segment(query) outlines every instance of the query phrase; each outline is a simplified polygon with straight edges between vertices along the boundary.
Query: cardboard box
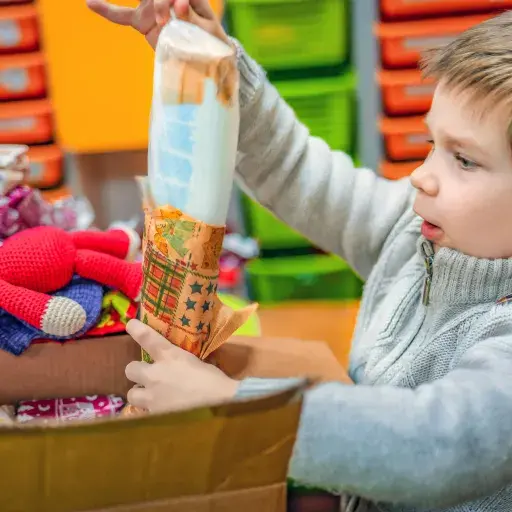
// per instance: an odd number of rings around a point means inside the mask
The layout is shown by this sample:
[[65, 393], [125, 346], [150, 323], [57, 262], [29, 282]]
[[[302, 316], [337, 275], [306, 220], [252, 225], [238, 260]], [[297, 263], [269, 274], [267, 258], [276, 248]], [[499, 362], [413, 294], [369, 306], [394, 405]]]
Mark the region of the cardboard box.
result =
[[[0, 459], [5, 470], [0, 485], [3, 512], [80, 512], [84, 511], [127, 512], [223, 512], [242, 510], [246, 512], [284, 512], [286, 508], [286, 475], [299, 421], [302, 389], [294, 389], [277, 395], [247, 402], [233, 403], [176, 414], [155, 415], [139, 418], [106, 420], [53, 427], [32, 426], [0, 430]], [[111, 393], [124, 394], [131, 386], [124, 376], [124, 368], [129, 361], [140, 358], [139, 349], [127, 335], [58, 344], [54, 343], [34, 345], [20, 358], [0, 351], [0, 402], [13, 402], [20, 399]], [[348, 377], [325, 344], [283, 339], [235, 338], [216, 353], [214, 362], [233, 377], [307, 376], [312, 379], [348, 381]]]

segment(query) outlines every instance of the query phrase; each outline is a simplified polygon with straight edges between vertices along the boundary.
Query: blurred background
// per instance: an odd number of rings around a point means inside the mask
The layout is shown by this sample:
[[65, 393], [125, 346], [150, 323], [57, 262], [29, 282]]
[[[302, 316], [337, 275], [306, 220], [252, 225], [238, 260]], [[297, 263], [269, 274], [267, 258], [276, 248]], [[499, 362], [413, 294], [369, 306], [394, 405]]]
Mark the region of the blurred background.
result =
[[[268, 76], [313, 134], [326, 140], [332, 148], [349, 153], [357, 163], [393, 180], [406, 176], [420, 163], [429, 150], [422, 118], [430, 104], [434, 85], [422, 80], [416, 65], [423, 48], [444, 44], [465, 29], [512, 6], [511, 0], [246, 0], [210, 0], [229, 31], [268, 72]], [[51, 201], [74, 195], [87, 197], [95, 213], [95, 225], [103, 229], [117, 221], [140, 223], [141, 204], [133, 177], [145, 173], [154, 52], [135, 31], [110, 24], [87, 10], [84, 0], [0, 1], [0, 142], [29, 144], [31, 164], [27, 183], [40, 189]], [[220, 288], [235, 304], [254, 299], [262, 304], [257, 327], [265, 334], [327, 340], [341, 361], [345, 362], [363, 284], [339, 258], [321, 251], [238, 191], [234, 192], [228, 227], [230, 233], [222, 261]], [[124, 5], [136, 5], [130, 0], [115, 0]]]

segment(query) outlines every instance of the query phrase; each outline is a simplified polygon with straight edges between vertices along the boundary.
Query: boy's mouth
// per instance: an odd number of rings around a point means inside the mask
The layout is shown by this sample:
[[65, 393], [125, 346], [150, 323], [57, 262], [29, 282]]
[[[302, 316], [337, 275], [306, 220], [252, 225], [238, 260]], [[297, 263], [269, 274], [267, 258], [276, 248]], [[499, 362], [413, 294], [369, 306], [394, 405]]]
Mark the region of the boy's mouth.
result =
[[429, 222], [424, 220], [421, 227], [421, 233], [428, 241], [434, 242], [439, 241], [442, 236], [443, 232], [440, 227]]

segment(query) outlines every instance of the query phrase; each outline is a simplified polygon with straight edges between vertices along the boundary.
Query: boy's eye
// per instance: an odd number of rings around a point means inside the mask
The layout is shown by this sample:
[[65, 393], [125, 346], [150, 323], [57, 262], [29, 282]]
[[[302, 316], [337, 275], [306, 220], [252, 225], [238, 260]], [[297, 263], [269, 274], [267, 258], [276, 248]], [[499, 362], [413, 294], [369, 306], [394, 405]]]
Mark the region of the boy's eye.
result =
[[455, 157], [458, 162], [461, 169], [466, 170], [473, 170], [478, 167], [478, 166], [479, 165], [472, 161], [465, 158], [461, 155], [457, 153], [456, 152]]

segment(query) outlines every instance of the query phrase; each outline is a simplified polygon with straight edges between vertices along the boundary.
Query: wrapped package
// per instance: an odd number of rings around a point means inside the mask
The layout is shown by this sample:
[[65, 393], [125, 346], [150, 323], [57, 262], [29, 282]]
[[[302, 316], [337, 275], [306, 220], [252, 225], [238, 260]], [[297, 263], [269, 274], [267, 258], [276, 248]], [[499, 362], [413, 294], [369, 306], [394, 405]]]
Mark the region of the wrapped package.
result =
[[22, 182], [29, 169], [28, 153], [28, 146], [22, 145], [0, 145], [0, 195], [6, 194], [16, 185]]
[[161, 207], [170, 205], [197, 220], [209, 224], [221, 226], [225, 225], [232, 188], [238, 139], [239, 123], [238, 86], [239, 80], [234, 49], [196, 26], [184, 21], [173, 19], [162, 31], [156, 48], [154, 74], [154, 85], [149, 142], [149, 179], [151, 192], [157, 206]]
[[0, 406], [0, 427], [6, 427], [14, 425], [15, 413], [14, 407], [10, 406]]
[[[225, 306], [217, 296], [219, 262], [233, 183], [239, 123], [238, 86], [239, 79], [234, 49], [196, 26], [174, 18], [161, 32], [156, 50], [151, 126], [150, 133], [148, 179], [140, 178], [145, 216], [143, 243], [143, 285], [140, 308], [140, 319], [178, 346], [204, 359], [229, 338], [256, 310], [255, 304], [237, 312]], [[150, 361], [148, 354], [142, 354], [145, 360]]]
[[44, 199], [39, 191], [28, 186], [10, 182], [11, 185], [8, 192], [0, 196], [0, 243], [5, 239], [21, 231], [38, 226], [55, 226], [68, 231], [88, 228], [93, 218], [89, 211], [89, 203], [84, 199], [67, 198], [54, 203], [50, 203]]
[[125, 404], [122, 398], [113, 395], [101, 396], [95, 395], [81, 398], [74, 398], [43, 400], [24, 401], [19, 403], [16, 412], [16, 421], [19, 423], [40, 422], [45, 423], [59, 421], [80, 421], [113, 416], [117, 415], [121, 411]]

